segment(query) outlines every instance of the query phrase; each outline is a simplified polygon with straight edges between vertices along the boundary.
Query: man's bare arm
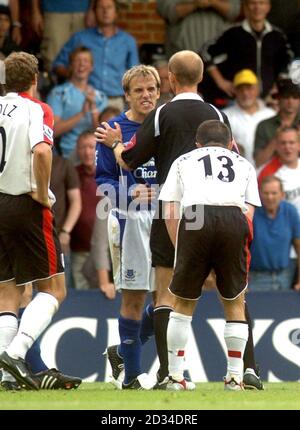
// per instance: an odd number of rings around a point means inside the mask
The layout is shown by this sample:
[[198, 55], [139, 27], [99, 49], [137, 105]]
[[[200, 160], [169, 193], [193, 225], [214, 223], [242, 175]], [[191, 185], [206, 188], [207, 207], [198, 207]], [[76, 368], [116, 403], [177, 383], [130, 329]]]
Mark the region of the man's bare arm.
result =
[[10, 10], [11, 14], [12, 26], [12, 38], [17, 44], [21, 44], [22, 38], [21, 27], [22, 25], [20, 21], [20, 7], [19, 0], [10, 0], [9, 3]]
[[50, 180], [52, 161], [52, 150], [50, 145], [46, 142], [42, 142], [33, 147], [33, 168], [34, 176], [36, 180], [37, 188], [36, 192], [31, 193], [32, 198], [37, 201], [41, 204], [46, 207], [51, 208], [52, 203], [50, 202], [48, 193]]

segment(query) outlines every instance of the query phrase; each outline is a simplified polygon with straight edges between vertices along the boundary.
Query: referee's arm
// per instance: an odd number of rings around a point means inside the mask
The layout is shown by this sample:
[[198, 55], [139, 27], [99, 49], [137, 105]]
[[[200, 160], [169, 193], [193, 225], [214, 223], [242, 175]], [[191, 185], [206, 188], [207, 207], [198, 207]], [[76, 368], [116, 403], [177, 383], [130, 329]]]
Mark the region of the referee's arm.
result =
[[115, 122], [115, 128], [113, 128], [106, 122], [102, 122], [100, 127], [97, 127], [94, 134], [96, 138], [99, 142], [112, 149], [116, 160], [120, 167], [126, 170], [131, 170], [131, 169], [122, 158], [122, 153], [125, 149], [122, 140], [122, 134], [121, 129], [119, 124]]
[[113, 128], [106, 122], [101, 122], [101, 127], [97, 127], [95, 133], [94, 133], [97, 140], [109, 147], [113, 150], [117, 163], [126, 170], [133, 170], [145, 163], [155, 156], [157, 148], [156, 149], [155, 130], [154, 123], [155, 111], [151, 111], [148, 115], [137, 131], [126, 146], [123, 145], [122, 134], [119, 124], [115, 122], [115, 128]]

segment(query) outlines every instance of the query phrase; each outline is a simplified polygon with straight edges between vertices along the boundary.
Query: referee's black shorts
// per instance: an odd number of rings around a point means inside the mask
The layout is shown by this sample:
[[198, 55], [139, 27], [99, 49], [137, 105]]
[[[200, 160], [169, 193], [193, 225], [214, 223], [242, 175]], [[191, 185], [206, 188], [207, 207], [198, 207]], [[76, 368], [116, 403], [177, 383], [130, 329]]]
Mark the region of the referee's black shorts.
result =
[[173, 268], [174, 264], [175, 250], [168, 233], [163, 215], [163, 202], [158, 200], [158, 204], [154, 218], [152, 222], [150, 237], [150, 247], [152, 255], [152, 266], [154, 267], [158, 266], [170, 268]]
[[54, 227], [53, 216], [53, 212], [32, 199], [29, 195], [25, 194], [16, 196], [0, 193], [0, 283], [6, 281], [15, 280], [17, 285], [22, 285], [30, 282], [49, 278], [57, 274], [64, 272], [63, 263], [63, 258], [58, 237]]
[[229, 300], [236, 298], [247, 286], [250, 261], [250, 253], [249, 248], [252, 238], [252, 224], [238, 207], [210, 206], [204, 206], [204, 212], [203, 227], [195, 230], [189, 229], [191, 220], [183, 216], [179, 226], [176, 253], [176, 261], [173, 279], [169, 288], [172, 293], [180, 298], [194, 300], [198, 299], [201, 295], [203, 283], [212, 269], [215, 269], [217, 287], [222, 297]]

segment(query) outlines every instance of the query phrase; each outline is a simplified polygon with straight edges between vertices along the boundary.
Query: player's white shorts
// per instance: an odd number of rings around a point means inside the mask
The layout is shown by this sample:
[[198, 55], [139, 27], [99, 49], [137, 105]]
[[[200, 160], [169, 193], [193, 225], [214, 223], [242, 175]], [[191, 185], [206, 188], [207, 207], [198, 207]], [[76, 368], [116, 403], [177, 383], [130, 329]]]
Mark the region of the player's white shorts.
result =
[[138, 211], [132, 212], [126, 218], [126, 213], [116, 208], [111, 210], [108, 219], [108, 236], [113, 268], [114, 282], [117, 289], [144, 290], [153, 291], [155, 287], [154, 269], [151, 264], [150, 235], [152, 220], [155, 211]]

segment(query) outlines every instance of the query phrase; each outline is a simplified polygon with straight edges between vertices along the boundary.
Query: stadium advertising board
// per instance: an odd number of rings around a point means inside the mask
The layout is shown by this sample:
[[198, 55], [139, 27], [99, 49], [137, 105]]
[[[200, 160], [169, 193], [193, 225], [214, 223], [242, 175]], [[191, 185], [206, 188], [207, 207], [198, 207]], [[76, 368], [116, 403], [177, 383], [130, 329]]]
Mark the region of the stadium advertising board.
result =
[[[57, 367], [66, 373], [80, 376], [86, 381], [108, 381], [110, 370], [103, 353], [107, 345], [119, 343], [118, 326], [118, 315], [120, 303], [120, 295], [113, 301], [108, 300], [97, 291], [69, 291], [68, 297], [55, 317], [42, 338], [42, 355], [50, 367]], [[261, 371], [262, 379], [269, 382], [292, 381], [300, 381], [300, 294], [292, 292], [248, 293], [247, 298], [248, 305], [254, 320], [254, 339], [256, 347], [256, 355]], [[191, 379], [195, 382], [220, 381], [225, 373], [226, 367], [225, 344], [223, 338], [224, 321], [221, 306], [214, 292], [204, 294], [198, 305], [193, 321], [193, 330], [191, 334], [186, 354], [186, 367]], [[154, 376], [158, 367], [155, 351], [155, 343], [153, 338], [144, 346], [143, 355], [143, 370], [149, 372]]]

